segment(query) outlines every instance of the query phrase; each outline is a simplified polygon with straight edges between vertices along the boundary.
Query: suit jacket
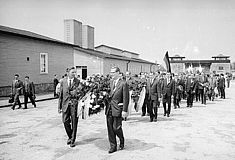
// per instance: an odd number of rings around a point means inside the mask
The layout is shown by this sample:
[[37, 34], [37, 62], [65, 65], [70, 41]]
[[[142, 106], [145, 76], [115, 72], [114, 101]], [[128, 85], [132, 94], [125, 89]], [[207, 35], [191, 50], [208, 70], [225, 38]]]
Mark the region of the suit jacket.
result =
[[59, 83], [58, 79], [54, 78], [53, 83], [54, 83], [54, 87], [55, 89], [58, 83]]
[[14, 81], [16, 80], [13, 80], [12, 85], [12, 94], [14, 95], [18, 94], [16, 95], [20, 95], [21, 91], [23, 87], [23, 82], [19, 80], [16, 82]]
[[[183, 90], [184, 85], [185, 85], [183, 80], [181, 79], [177, 79], [173, 81], [175, 81], [175, 88], [173, 89], [175, 89], [174, 93], [178, 92], [177, 93], [184, 91]], [[181, 91], [180, 89], [180, 85], [182, 89]]]
[[196, 91], [197, 83], [194, 79], [192, 82], [192, 78], [187, 78], [186, 82], [185, 87], [186, 92], [195, 92]]
[[148, 99], [151, 100], [158, 100], [159, 97], [160, 99], [160, 89], [159, 80], [155, 78], [154, 79], [153, 81], [152, 84], [150, 79], [147, 80], [146, 92], [148, 96]]
[[34, 82], [29, 82], [27, 86], [27, 83], [24, 82], [23, 85], [23, 93], [25, 94], [27, 90], [29, 94], [34, 95], [35, 95], [35, 87], [33, 83]]
[[66, 112], [69, 104], [70, 104], [74, 107], [77, 107], [78, 105], [78, 99], [77, 94], [79, 90], [79, 86], [80, 82], [77, 78], [74, 78], [73, 82], [71, 86], [72, 87], [69, 87], [68, 82], [68, 78], [64, 78], [61, 82], [59, 98], [58, 103], [58, 109], [62, 109], [63, 112]]
[[167, 79], [166, 78], [162, 81], [161, 88], [161, 95], [162, 93], [163, 97], [168, 96], [170, 96], [174, 94], [175, 88], [175, 84], [174, 80], [170, 79], [170, 81], [167, 85]]
[[218, 83], [218, 87], [221, 88], [225, 88], [225, 79], [226, 78], [223, 77], [219, 78]]
[[114, 85], [112, 80], [110, 84], [111, 90], [109, 101], [109, 105], [106, 107], [105, 114], [107, 115], [109, 110], [111, 109], [112, 113], [112, 116], [117, 117], [121, 117], [122, 110], [123, 111], [128, 112], [129, 98], [129, 89], [126, 81], [121, 79], [119, 79], [115, 87], [112, 85]]
[[209, 84], [209, 87], [213, 89], [215, 88], [217, 84], [216, 85], [217, 81], [214, 77], [210, 77], [208, 80]]

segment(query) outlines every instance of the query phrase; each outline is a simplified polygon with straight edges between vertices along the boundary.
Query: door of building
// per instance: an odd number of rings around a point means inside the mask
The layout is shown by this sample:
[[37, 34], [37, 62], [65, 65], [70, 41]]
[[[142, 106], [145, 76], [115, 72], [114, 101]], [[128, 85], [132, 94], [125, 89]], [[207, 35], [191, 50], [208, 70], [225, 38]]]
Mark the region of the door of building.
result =
[[78, 76], [82, 78], [82, 79], [86, 79], [87, 77], [87, 66], [76, 66], [77, 77]]
[[87, 68], [83, 68], [82, 71], [82, 79], [86, 79], [87, 77]]

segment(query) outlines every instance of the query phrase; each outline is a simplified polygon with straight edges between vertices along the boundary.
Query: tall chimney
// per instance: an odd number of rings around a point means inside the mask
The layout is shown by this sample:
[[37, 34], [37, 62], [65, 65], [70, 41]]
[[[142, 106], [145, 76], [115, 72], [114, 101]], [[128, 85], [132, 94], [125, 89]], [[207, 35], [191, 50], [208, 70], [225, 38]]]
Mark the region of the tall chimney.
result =
[[86, 25], [82, 25], [82, 46], [83, 48], [94, 49], [94, 28], [92, 26]]
[[72, 19], [65, 19], [64, 22], [64, 38], [65, 42], [71, 43], [72, 44], [77, 45], [81, 47], [82, 45], [82, 23], [76, 20]]

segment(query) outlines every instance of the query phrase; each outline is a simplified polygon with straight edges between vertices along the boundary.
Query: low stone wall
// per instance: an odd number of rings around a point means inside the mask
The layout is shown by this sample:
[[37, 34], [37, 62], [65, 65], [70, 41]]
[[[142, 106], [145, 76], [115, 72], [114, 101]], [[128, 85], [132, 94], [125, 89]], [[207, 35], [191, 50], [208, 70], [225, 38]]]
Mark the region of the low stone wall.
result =
[[[53, 83], [42, 83], [40, 84], [35, 84], [35, 90], [36, 94], [44, 93], [53, 92], [54, 90], [54, 88]], [[11, 86], [3, 86], [1, 87], [0, 88], [0, 97], [6, 97], [10, 95], [11, 93]]]

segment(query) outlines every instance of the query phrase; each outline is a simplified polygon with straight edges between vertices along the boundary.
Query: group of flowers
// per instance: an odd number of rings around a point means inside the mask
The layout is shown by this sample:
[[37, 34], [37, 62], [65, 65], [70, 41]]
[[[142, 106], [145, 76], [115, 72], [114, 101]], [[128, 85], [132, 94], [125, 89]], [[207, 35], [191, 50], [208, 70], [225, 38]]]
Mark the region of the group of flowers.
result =
[[100, 112], [103, 108], [104, 110], [105, 103], [110, 91], [110, 78], [109, 76], [103, 77], [105, 76], [95, 75], [90, 77], [89, 77], [85, 80], [81, 80], [80, 86], [78, 92], [77, 92], [79, 101], [81, 101], [83, 107], [87, 107], [85, 102], [87, 100], [89, 100], [88, 108], [89, 108], [88, 114], [89, 116], [96, 113]]

